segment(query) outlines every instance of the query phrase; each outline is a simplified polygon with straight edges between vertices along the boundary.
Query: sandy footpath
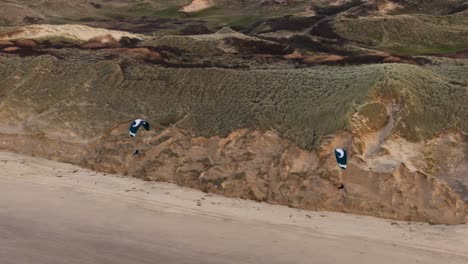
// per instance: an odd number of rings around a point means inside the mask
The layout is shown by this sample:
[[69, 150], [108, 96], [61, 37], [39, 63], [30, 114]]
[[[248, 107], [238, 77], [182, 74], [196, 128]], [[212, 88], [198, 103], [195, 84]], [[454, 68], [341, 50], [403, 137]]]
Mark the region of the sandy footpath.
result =
[[105, 175], [67, 164], [36, 158], [0, 152], [0, 264], [14, 264], [97, 263], [101, 264], [138, 263], [360, 263], [468, 263], [468, 225], [449, 226], [395, 221], [368, 217], [326, 212], [312, 212], [238, 199], [231, 199], [169, 184], [148, 182], [117, 175]]

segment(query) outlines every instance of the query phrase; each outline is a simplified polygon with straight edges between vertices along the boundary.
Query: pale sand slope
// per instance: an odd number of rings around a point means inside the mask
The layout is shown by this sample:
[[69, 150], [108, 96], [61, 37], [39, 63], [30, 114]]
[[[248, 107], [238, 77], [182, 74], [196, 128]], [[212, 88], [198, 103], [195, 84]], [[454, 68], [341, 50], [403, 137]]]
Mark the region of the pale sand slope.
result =
[[15, 28], [11, 28], [8, 34], [0, 35], [0, 40], [6, 40], [26, 38], [27, 39], [36, 39], [56, 37], [70, 38], [76, 40], [87, 41], [94, 38], [106, 35], [110, 35], [118, 41], [123, 37], [140, 38], [143, 36], [122, 31], [104, 29], [102, 28], [97, 28], [81, 25], [51, 25], [44, 24], [40, 25], [33, 25]]
[[190, 4], [183, 7], [179, 10], [182, 12], [188, 13], [197, 12], [207, 9], [213, 6], [214, 6], [214, 4], [212, 0], [193, 0]]
[[357, 263], [468, 263], [468, 225], [452, 226], [432, 226], [427, 224], [402, 222], [336, 213], [306, 211], [236, 199], [230, 199], [168, 184], [148, 182], [116, 175], [104, 175], [71, 165], [40, 159], [0, 152], [0, 264], [14, 264], [96, 263], [100, 264], [141, 263]]

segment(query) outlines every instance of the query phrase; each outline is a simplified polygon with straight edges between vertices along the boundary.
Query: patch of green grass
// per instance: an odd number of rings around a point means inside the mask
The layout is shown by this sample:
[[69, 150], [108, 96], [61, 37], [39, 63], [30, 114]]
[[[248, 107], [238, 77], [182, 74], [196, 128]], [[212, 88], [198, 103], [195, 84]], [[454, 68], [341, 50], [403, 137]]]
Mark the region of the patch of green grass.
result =
[[78, 23], [80, 22], [80, 20], [76, 18], [66, 17], [51, 16], [48, 20], [48, 23], [56, 25], [61, 25], [65, 24]]
[[116, 19], [116, 20], [128, 18], [129, 16], [130, 15], [119, 13], [110, 13], [106, 14], [106, 16], [112, 19]]
[[180, 18], [181, 16], [181, 14], [179, 12], [180, 7], [178, 6], [171, 6], [166, 8], [152, 13], [152, 16], [166, 18]]
[[263, 16], [257, 15], [247, 15], [243, 16], [240, 16], [230, 17], [226, 20], [227, 26], [232, 27], [240, 27], [247, 28], [253, 24], [254, 23], [264, 18], [261, 17]]
[[163, 4], [158, 8], [153, 7], [150, 3], [144, 2], [139, 3], [135, 3], [124, 8], [120, 7], [121, 8], [114, 8], [106, 12], [104, 16], [114, 19], [137, 18], [143, 17], [143, 16], [147, 17], [164, 18], [179, 18], [181, 17], [178, 11], [180, 7], [176, 5], [171, 5], [168, 3]]
[[193, 18], [201, 19], [207, 22], [208, 27], [213, 29], [221, 26], [236, 27], [241, 27], [245, 28], [262, 18], [262, 14], [253, 14], [249, 11], [243, 12], [242, 10], [230, 9], [223, 8], [215, 6], [195, 13], [189, 14], [189, 18], [195, 19]]
[[412, 45], [407, 46], [403, 46], [392, 48], [387, 49], [387, 51], [397, 54], [404, 55], [413, 55], [436, 54], [448, 54], [455, 53], [462, 50], [468, 49], [468, 43], [465, 43], [461, 44], [455, 44], [448, 46], [445, 45], [433, 47], [424, 47], [410, 46]]
[[196, 37], [188, 36], [169, 36], [167, 35], [160, 38], [154, 39], [149, 40], [144, 42], [143, 45], [156, 47], [163, 46], [169, 46], [175, 48], [195, 54], [199, 56], [209, 55], [211, 56], [224, 54], [219, 48], [220, 41], [213, 39], [197, 39]]

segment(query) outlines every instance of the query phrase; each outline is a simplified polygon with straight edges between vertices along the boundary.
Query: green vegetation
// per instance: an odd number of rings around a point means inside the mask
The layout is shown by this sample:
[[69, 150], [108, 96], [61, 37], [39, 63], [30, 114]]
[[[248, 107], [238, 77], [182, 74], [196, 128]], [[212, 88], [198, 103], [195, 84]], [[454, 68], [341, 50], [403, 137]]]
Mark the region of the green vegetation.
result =
[[[354, 102], [361, 103], [366, 99], [369, 90], [384, 74], [377, 66], [347, 68], [321, 67], [309, 70], [285, 70], [281, 71], [263, 70], [254, 70], [246, 71], [215, 69], [163, 69], [132, 66], [125, 71], [126, 82], [123, 86], [137, 87], [142, 96], [148, 100], [148, 94], [152, 94], [150, 101], [157, 100], [150, 105], [158, 105], [153, 109], [146, 109], [145, 113], [157, 121], [170, 113], [180, 113], [179, 118], [189, 115], [191, 119], [183, 125], [197, 134], [208, 136], [217, 135], [225, 135], [238, 128], [257, 127], [266, 130], [277, 130], [286, 137], [296, 140], [303, 147], [310, 148], [317, 144], [321, 136], [333, 133], [346, 127], [348, 123], [348, 116]], [[165, 81], [159, 85], [145, 80], [140, 81], [142, 75]]]
[[221, 26], [236, 27], [241, 27], [246, 28], [257, 21], [261, 19], [266, 15], [260, 10], [256, 13], [251, 10], [236, 9], [232, 9], [219, 7], [213, 7], [206, 9], [199, 12], [189, 14], [188, 17], [192, 19], [201, 19], [205, 21], [209, 27], [213, 29], [218, 28]]
[[402, 55], [409, 55], [432, 54], [449, 54], [464, 50], [468, 48], [468, 44], [453, 44], [455, 45], [448, 46], [442, 45], [434, 47], [424, 47], [412, 46], [410, 45], [402, 47], [396, 46], [393, 48], [387, 49], [387, 51]]
[[261, 8], [258, 6], [258, 2], [253, 1], [250, 3], [236, 4], [233, 0], [233, 3], [229, 2], [222, 3], [220, 6], [216, 6], [194, 13], [189, 14], [188, 17], [191, 18], [201, 19], [207, 22], [208, 26], [213, 29], [218, 28], [221, 26], [226, 26], [234, 28], [249, 28], [256, 22], [270, 18], [280, 17], [297, 13], [302, 13], [304, 10], [310, 3], [309, 1], [295, 1], [286, 6], [281, 6], [281, 8], [271, 8], [265, 7]]
[[[175, 123], [185, 117], [182, 127], [203, 136], [225, 135], [238, 128], [256, 127], [266, 130], [273, 129], [287, 137], [295, 140], [303, 147], [311, 148], [319, 142], [321, 136], [333, 133], [347, 127], [349, 114], [355, 103], [359, 104], [364, 102], [370, 89], [384, 76], [382, 66], [345, 67], [320, 67], [302, 70], [246, 70], [161, 68], [148, 65], [133, 64], [127, 65], [122, 70], [116, 62], [106, 61], [92, 63], [85, 60], [62, 61], [46, 56], [34, 58], [0, 58], [0, 74], [6, 78], [0, 87], [0, 91], [6, 91], [15, 80], [15, 72], [24, 71], [23, 76], [28, 80], [3, 100], [0, 112], [5, 110], [22, 112], [26, 110], [31, 113], [55, 113], [41, 115], [34, 119], [34, 126], [40, 126], [42, 118], [52, 116], [58, 121], [68, 120], [62, 129], [78, 130], [83, 137], [101, 134], [116, 123], [127, 121], [130, 117], [144, 115], [154, 122]], [[48, 87], [48, 95], [43, 95], [44, 87]], [[81, 87], [89, 87], [87, 91]], [[39, 67], [41, 72], [35, 71]]]
[[116, 19], [116, 20], [128, 18], [129, 16], [125, 14], [119, 13], [110, 13], [106, 14], [106, 16], [112, 19]]
[[172, 36], [177, 36], [181, 34], [181, 31], [178, 29], [160, 29], [153, 33], [152, 34], [153, 37], [157, 37]]
[[230, 17], [226, 20], [227, 26], [232, 27], [240, 27], [247, 28], [251, 26], [254, 23], [262, 19], [262, 17], [258, 15], [241, 15], [243, 16], [238, 16]]
[[84, 42], [79, 40], [67, 37], [61, 36], [53, 36], [49, 37], [45, 37], [37, 38], [36, 41], [38, 41], [40, 43], [44, 42], [48, 42], [52, 44], [78, 44]]
[[152, 13], [152, 16], [158, 17], [169, 18], [173, 18], [180, 17], [180, 15], [179, 11], [180, 7], [178, 6], [171, 6], [164, 9], [156, 11]]
[[468, 60], [456, 60], [445, 58], [424, 57], [429, 60], [430, 58], [431, 62], [423, 67], [437, 74], [443, 78], [448, 82], [454, 84], [458, 84], [468, 86]]
[[51, 16], [50, 18], [49, 16], [49, 21], [48, 21], [50, 24], [59, 25], [74, 23], [79, 23], [79, 19], [78, 18], [62, 17]]
[[399, 15], [401, 16], [383, 17], [365, 17], [354, 19], [341, 18], [336, 20], [334, 24], [334, 28], [339, 35], [347, 39], [358, 42], [362, 45], [401, 54], [450, 53], [468, 48], [468, 18], [464, 16], [445, 16]]
[[420, 14], [441, 15], [445, 15], [454, 13], [461, 10], [460, 7], [467, 4], [465, 0], [404, 0], [400, 0], [399, 3], [403, 8], [398, 8], [390, 12], [391, 15], [408, 14]]
[[409, 65], [392, 65], [392, 67], [387, 66], [385, 79], [379, 85], [377, 90], [381, 97], [396, 99], [403, 107], [401, 115], [401, 120], [397, 123], [396, 130], [405, 138], [416, 141], [430, 138], [436, 134], [446, 129], [459, 129], [463, 131], [468, 131], [468, 110], [466, 103], [468, 96], [468, 87], [464, 85], [450, 83], [445, 77], [436, 74], [430, 71], [421, 69], [420, 67]]
[[[229, 56], [229, 54], [238, 53], [243, 53], [252, 54], [256, 52], [258, 53], [269, 54], [271, 53], [276, 54], [287, 51], [287, 46], [257, 38], [248, 36], [234, 31], [229, 28], [224, 28], [213, 34], [209, 34], [186, 36], [165, 36], [154, 38], [145, 41], [140, 45], [147, 47], [172, 47], [180, 50], [187, 55], [187, 52], [206, 61], [214, 58], [218, 56]], [[226, 58], [220, 58], [221, 60], [226, 61]], [[230, 55], [230, 59], [236, 60]]]
[[[33, 58], [0, 58], [0, 75], [5, 78], [0, 87], [0, 94], [8, 94], [2, 101], [1, 111], [24, 113], [28, 113], [31, 129], [39, 129], [43, 118], [53, 118], [58, 122], [63, 122], [61, 127], [46, 128], [53, 131], [67, 129], [86, 137], [103, 133], [116, 123], [125, 122], [135, 116], [146, 116], [153, 122], [169, 125], [179, 122], [178, 126], [202, 136], [225, 135], [239, 128], [258, 128], [264, 130], [275, 130], [287, 138], [295, 140], [301, 147], [312, 148], [320, 142], [321, 137], [347, 128], [357, 105], [363, 105], [372, 97], [395, 100], [403, 109], [395, 130], [407, 139], [418, 140], [429, 138], [442, 130], [453, 128], [468, 131], [467, 85], [452, 84], [447, 78], [416, 66], [401, 64], [368, 65], [339, 67], [322, 66], [305, 69], [277, 70], [232, 70], [212, 68], [163, 68], [146, 64], [130, 63], [121, 67], [117, 62], [109, 61], [92, 62], [83, 54], [71, 60], [59, 60], [49, 56]], [[375, 128], [383, 126], [384, 105], [373, 103], [361, 108], [361, 113], [379, 122], [372, 124]], [[18, 73], [23, 79], [17, 89], [9, 91], [17, 81]]]
[[196, 36], [164, 36], [162, 37], [146, 41], [142, 44], [145, 46], [154, 46], [152, 47], [168, 46], [192, 53], [193, 54], [210, 56], [219, 55], [223, 54], [223, 52], [219, 47], [220, 42], [214, 38], [204, 38]]

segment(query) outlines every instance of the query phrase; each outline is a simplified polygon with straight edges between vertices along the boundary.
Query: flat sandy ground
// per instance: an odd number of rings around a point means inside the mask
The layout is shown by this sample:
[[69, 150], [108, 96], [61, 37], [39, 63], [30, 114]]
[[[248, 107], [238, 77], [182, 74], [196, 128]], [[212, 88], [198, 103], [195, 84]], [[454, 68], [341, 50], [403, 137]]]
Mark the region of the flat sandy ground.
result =
[[404, 222], [327, 212], [313, 212], [237, 199], [230, 199], [168, 184], [148, 182], [116, 175], [105, 175], [80, 168], [72, 165], [0, 152], [0, 263], [5, 264], [79, 264], [206, 263], [360, 263], [398, 264], [413, 263], [468, 263], [468, 225], [448, 226]]

